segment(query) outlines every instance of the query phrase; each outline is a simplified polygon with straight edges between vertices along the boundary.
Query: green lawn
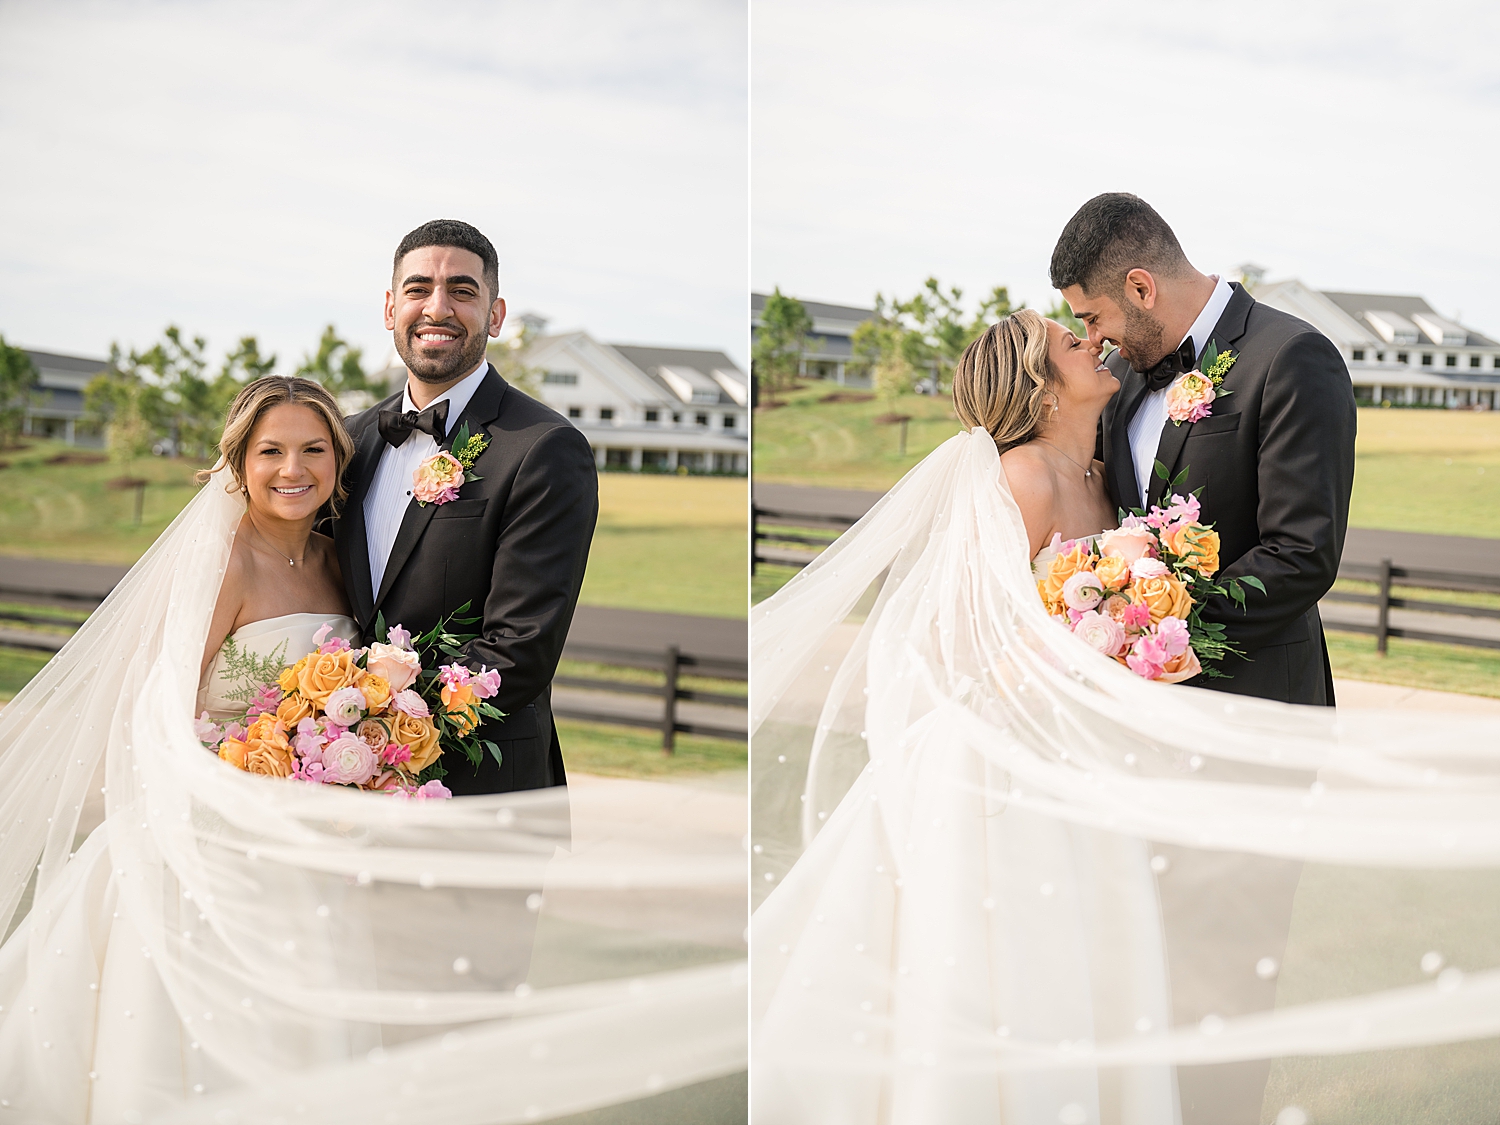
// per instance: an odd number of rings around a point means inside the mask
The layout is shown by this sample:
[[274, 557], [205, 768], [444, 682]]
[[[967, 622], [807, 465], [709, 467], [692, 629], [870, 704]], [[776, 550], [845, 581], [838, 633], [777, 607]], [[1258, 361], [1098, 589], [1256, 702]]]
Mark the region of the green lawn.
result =
[[1326, 634], [1330, 658], [1335, 677], [1500, 698], [1500, 650], [1467, 647], [1396, 638], [1388, 639], [1388, 654], [1383, 657], [1376, 652], [1374, 636], [1329, 630]]
[[748, 759], [747, 743], [680, 734], [676, 737], [674, 753], [669, 756], [663, 752], [660, 733], [649, 729], [558, 719], [557, 726], [566, 768], [577, 772], [624, 777], [677, 777], [747, 769]]

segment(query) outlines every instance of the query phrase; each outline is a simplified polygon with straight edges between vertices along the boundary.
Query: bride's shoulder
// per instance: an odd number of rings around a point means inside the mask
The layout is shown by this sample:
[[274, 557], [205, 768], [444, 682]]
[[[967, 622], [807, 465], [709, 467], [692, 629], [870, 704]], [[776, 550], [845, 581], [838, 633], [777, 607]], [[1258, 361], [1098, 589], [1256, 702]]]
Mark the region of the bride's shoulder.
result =
[[1001, 454], [1000, 460], [1011, 492], [1020, 504], [1024, 498], [1040, 498], [1044, 496], [1050, 501], [1055, 492], [1056, 478], [1054, 471], [1041, 454], [1028, 442], [1014, 447]]

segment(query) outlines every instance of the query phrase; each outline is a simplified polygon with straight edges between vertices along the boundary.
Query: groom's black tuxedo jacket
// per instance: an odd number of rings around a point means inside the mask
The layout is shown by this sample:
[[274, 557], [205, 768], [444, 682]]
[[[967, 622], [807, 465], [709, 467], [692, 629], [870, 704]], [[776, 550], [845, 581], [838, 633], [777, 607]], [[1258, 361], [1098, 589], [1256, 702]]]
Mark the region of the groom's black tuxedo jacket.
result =
[[[1217, 599], [1205, 608], [1204, 618], [1225, 623], [1228, 639], [1247, 653], [1248, 661], [1231, 658], [1221, 666], [1229, 679], [1194, 678], [1192, 684], [1294, 703], [1333, 703], [1332, 681], [1317, 603], [1335, 581], [1345, 536], [1353, 477], [1356, 410], [1350, 375], [1336, 346], [1308, 323], [1256, 301], [1238, 284], [1211, 337], [1219, 350], [1236, 356], [1209, 417], [1196, 423], [1164, 424], [1156, 456], [1172, 476], [1187, 469], [1180, 493], [1201, 489], [1202, 518], [1220, 533], [1222, 577], [1253, 575], [1265, 583], [1265, 596], [1246, 586], [1247, 609]], [[1148, 392], [1143, 378], [1116, 353], [1106, 362], [1122, 385], [1103, 413], [1100, 430], [1108, 491], [1115, 504], [1127, 509], [1140, 507], [1140, 494], [1126, 428]], [[1167, 483], [1152, 474], [1148, 503], [1159, 502]]]
[[550, 709], [550, 687], [576, 605], [599, 507], [595, 461], [586, 437], [560, 414], [508, 385], [491, 366], [461, 416], [450, 419], [442, 449], [449, 449], [462, 424], [490, 441], [472, 469], [481, 480], [466, 480], [457, 499], [441, 505], [409, 503], [385, 569], [381, 588], [373, 597], [363, 507], [385, 444], [377, 429], [378, 410], [401, 405], [401, 392], [347, 421], [357, 449], [346, 473], [349, 495], [333, 531], [349, 599], [366, 643], [374, 639], [376, 613], [418, 635], [467, 602], [483, 621], [454, 630], [481, 634], [464, 647], [469, 665], [499, 669], [503, 683], [492, 702], [508, 718], [482, 726], [478, 736], [501, 746], [503, 765], [487, 754], [478, 774], [466, 760], [448, 761], [445, 783], [455, 794], [511, 791], [565, 784], [565, 773]]

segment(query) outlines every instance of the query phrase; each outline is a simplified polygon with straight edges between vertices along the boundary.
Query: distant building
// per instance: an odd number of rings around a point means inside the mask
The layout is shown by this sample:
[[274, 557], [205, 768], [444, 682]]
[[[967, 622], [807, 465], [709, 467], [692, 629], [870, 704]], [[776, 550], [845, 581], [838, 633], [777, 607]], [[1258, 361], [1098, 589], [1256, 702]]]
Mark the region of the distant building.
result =
[[31, 399], [27, 406], [23, 423], [23, 433], [89, 447], [102, 447], [104, 443], [102, 430], [97, 423], [86, 420], [83, 392], [89, 381], [107, 367], [107, 360], [32, 350], [26, 352], [39, 373], [32, 390]]
[[1312, 323], [1339, 348], [1349, 368], [1357, 401], [1368, 404], [1421, 405], [1486, 409], [1500, 408], [1500, 342], [1438, 314], [1422, 297], [1411, 296], [1318, 291], [1295, 279], [1257, 285], [1253, 290], [1254, 298]]
[[[847, 370], [853, 355], [852, 336], [859, 325], [875, 316], [874, 309], [830, 304], [802, 299], [802, 304], [813, 321], [813, 332], [808, 335], [800, 370], [801, 374], [808, 377], [833, 380], [840, 384], [869, 387], [868, 375], [855, 375]], [[752, 339], [758, 334], [762, 314], [768, 295], [761, 293], [751, 293]]]
[[717, 351], [600, 343], [582, 330], [534, 338], [520, 358], [526, 366], [540, 370], [541, 399], [567, 417], [588, 437], [600, 468], [745, 474], [748, 470], [748, 380], [726, 355]]

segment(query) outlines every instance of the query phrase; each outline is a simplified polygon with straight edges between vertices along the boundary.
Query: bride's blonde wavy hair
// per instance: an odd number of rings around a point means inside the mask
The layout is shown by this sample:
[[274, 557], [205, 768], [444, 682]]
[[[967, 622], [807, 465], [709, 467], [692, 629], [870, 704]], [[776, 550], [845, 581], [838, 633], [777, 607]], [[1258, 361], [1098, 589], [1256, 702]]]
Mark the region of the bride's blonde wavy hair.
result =
[[1000, 320], [969, 345], [956, 366], [952, 387], [954, 407], [966, 430], [978, 426], [990, 433], [1001, 453], [1036, 438], [1047, 415], [1046, 397], [1057, 379], [1048, 359], [1049, 344], [1046, 319], [1032, 309], [1021, 309]]
[[205, 483], [212, 474], [228, 466], [232, 478], [224, 487], [228, 493], [243, 491], [244, 469], [250, 438], [257, 423], [268, 410], [283, 404], [304, 405], [319, 414], [329, 430], [335, 459], [336, 484], [331, 503], [335, 515], [348, 493], [343, 474], [354, 453], [354, 444], [344, 424], [341, 411], [334, 397], [320, 383], [294, 376], [267, 376], [246, 384], [229, 407], [219, 445], [220, 457], [212, 469], [202, 470], [196, 475], [200, 483]]

